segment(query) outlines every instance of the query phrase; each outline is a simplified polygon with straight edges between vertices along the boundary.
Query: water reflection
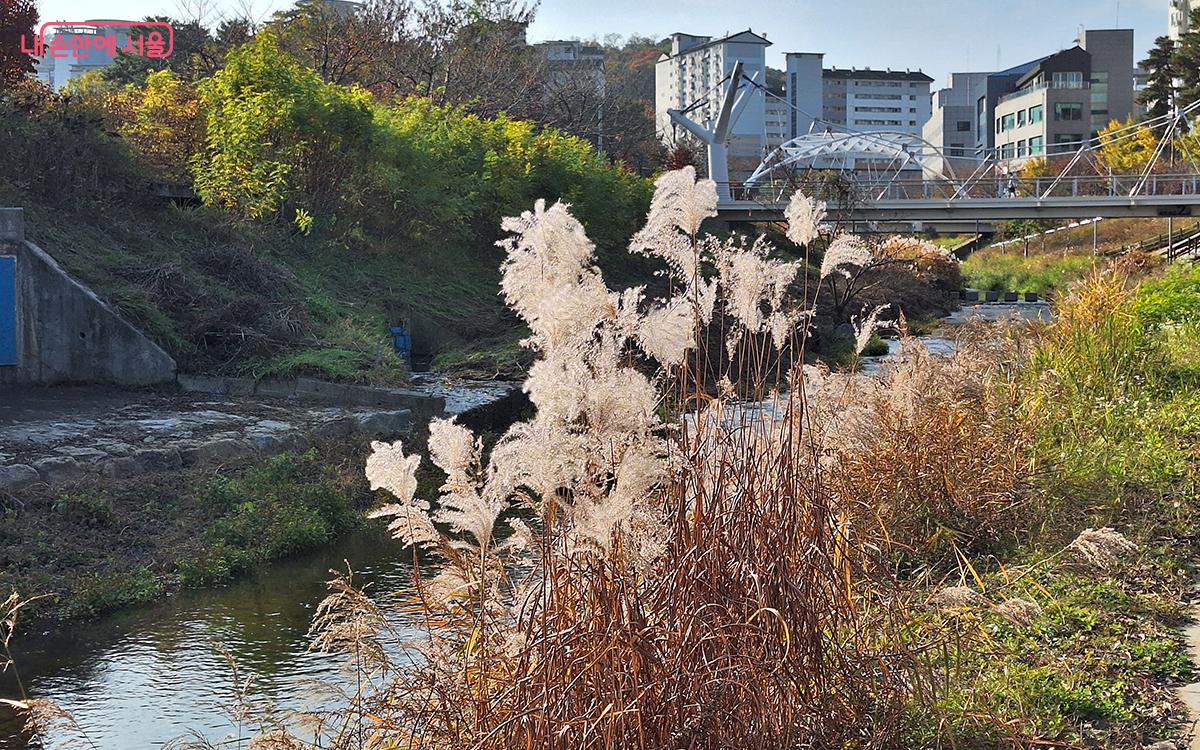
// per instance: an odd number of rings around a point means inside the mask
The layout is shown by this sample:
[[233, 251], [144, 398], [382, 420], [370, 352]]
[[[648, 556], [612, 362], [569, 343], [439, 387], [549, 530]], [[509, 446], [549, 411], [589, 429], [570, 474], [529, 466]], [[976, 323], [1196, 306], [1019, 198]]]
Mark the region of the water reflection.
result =
[[[380, 532], [357, 535], [314, 556], [281, 563], [258, 576], [221, 589], [178, 594], [156, 604], [50, 632], [26, 633], [13, 647], [24, 684], [32, 695], [50, 698], [71, 713], [100, 749], [153, 748], [193, 730], [215, 741], [236, 732], [219, 707], [230, 705], [235, 697], [234, 679], [225, 657], [215, 644], [225, 648], [245, 673], [255, 674], [254, 695], [288, 709], [311, 708], [304, 697], [312, 695], [311, 681], [344, 679], [341, 657], [309, 652], [307, 632], [315, 605], [325, 596], [329, 568], [341, 568], [348, 559], [356, 574], [378, 596], [408, 589], [413, 574], [407, 553]], [[0, 685], [0, 695], [16, 698], [16, 686], [9, 674]], [[10, 731], [7, 735], [0, 731], [0, 748], [24, 747]]]

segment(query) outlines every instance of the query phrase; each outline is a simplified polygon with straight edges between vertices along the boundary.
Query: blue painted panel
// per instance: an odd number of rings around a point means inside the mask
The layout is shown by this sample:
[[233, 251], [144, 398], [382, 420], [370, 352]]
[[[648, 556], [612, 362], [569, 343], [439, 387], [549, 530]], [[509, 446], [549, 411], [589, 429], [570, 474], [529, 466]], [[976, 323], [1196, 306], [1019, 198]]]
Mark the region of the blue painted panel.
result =
[[16, 291], [15, 282], [16, 258], [12, 256], [0, 256], [0, 366], [17, 365], [16, 334]]

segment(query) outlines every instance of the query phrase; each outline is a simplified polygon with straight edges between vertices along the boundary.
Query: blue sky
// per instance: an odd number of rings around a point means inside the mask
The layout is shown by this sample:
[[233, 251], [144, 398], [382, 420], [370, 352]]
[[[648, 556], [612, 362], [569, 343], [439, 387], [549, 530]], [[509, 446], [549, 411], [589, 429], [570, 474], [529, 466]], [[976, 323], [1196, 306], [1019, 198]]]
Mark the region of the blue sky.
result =
[[[1079, 28], [1113, 28], [1119, 20], [1121, 27], [1134, 28], [1139, 60], [1157, 37], [1166, 33], [1168, 0], [891, 0], [564, 0], [543, 0], [529, 37], [534, 41], [561, 38], [603, 38], [606, 34], [664, 36], [674, 31], [716, 36], [753, 27], [775, 43], [768, 51], [768, 63], [780, 68], [783, 53], [793, 51], [826, 52], [826, 65], [844, 67], [922, 68], [940, 84], [951, 70], [991, 70], [1008, 67], [1071, 45]], [[104, 18], [137, 18], [153, 14], [177, 15], [181, 4], [207, 3], [213, 14], [237, 11], [247, 0], [109, 0], [102, 5]], [[43, 20], [80, 20], [96, 17], [98, 6], [91, 0], [39, 0]], [[261, 15], [290, 4], [291, 0], [249, 0], [254, 12]]]

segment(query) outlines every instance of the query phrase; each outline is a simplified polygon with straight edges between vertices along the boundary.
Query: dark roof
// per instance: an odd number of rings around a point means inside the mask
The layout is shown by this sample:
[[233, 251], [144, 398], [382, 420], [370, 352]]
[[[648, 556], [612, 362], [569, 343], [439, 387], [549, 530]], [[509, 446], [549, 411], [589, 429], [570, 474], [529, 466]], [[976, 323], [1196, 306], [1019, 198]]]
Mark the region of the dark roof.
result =
[[1032, 65], [1017, 81], [1018, 88], [1024, 87], [1029, 81], [1035, 78], [1047, 65], [1057, 62], [1061, 59], [1069, 61], [1072, 57], [1080, 61], [1090, 59], [1090, 55], [1078, 45], [1069, 48], [1043, 58]]
[[903, 71], [860, 69], [846, 69], [832, 68], [823, 70], [823, 78], [858, 78], [878, 80], [900, 80], [932, 83], [934, 79], [920, 71]]
[[998, 77], [1023, 76], [1047, 60], [1051, 56], [1045, 56], [1019, 65], [1008, 69], [991, 74]]
[[[700, 44], [689, 47], [679, 53], [681, 55], [725, 42], [742, 35], [747, 34], [756, 38], [765, 46], [772, 46], [772, 42], [748, 28], [744, 31], [738, 32]], [[678, 34], [682, 34], [686, 36], [700, 36], [698, 35], [693, 35], [682, 32], [675, 32]], [[668, 53], [664, 53], [667, 58], [674, 57]]]

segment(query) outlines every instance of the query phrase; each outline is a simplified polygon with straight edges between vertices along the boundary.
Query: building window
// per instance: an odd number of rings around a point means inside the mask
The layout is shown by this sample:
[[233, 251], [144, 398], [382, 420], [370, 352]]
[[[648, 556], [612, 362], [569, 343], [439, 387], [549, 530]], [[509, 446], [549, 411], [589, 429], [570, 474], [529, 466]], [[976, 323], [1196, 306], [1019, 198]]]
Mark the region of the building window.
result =
[[1015, 152], [1015, 144], [1012, 143], [1002, 144], [1000, 151], [1000, 155], [1002, 159], [1013, 159]]
[[1017, 142], [1016, 147], [1016, 154], [1019, 159], [1028, 156], [1028, 141], [1022, 139]]
[[1082, 71], [1061, 71], [1052, 73], [1052, 86], [1055, 88], [1083, 88], [1084, 79]]
[[1044, 138], [1041, 136], [1036, 136], [1029, 139], [1029, 152], [1030, 156], [1041, 156], [1044, 152]]
[[1003, 115], [1001, 119], [1001, 127], [999, 132], [1004, 132], [1015, 129], [1016, 123], [1016, 117], [1014, 113], [1008, 113], [1010, 114]]
[[1044, 105], [1037, 105], [1029, 108], [1029, 123], [1032, 124], [1043, 122], [1044, 118]]
[[1017, 117], [1016, 125], [1018, 128], [1026, 126], [1026, 117], [1027, 113], [1026, 110], [1021, 110], [1016, 113]]
[[956, 126], [957, 132], [971, 132], [971, 125], [970, 121], [957, 121]]
[[1052, 148], [1050, 153], [1068, 153], [1076, 150], [1083, 139], [1081, 135], [1075, 134], [1061, 133], [1055, 135]]
[[1078, 103], [1055, 103], [1055, 121], [1082, 121], [1082, 104]]

